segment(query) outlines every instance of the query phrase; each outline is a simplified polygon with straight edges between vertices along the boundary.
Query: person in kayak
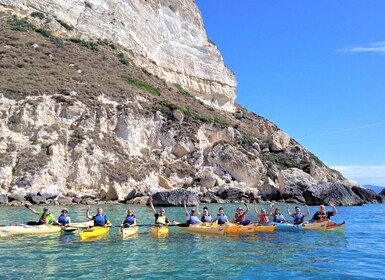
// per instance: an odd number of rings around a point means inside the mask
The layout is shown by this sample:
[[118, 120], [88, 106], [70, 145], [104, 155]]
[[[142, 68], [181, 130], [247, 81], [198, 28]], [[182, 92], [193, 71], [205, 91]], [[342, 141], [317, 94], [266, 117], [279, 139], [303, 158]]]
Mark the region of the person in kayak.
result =
[[190, 214], [187, 209], [187, 203], [188, 202], [184, 201], [184, 209], [186, 217], [186, 223], [190, 225], [195, 225], [200, 224], [202, 223], [196, 215], [195, 216], [196, 210], [192, 208]]
[[233, 222], [239, 224], [243, 225], [247, 225], [250, 224], [250, 220], [248, 220], [247, 221], [246, 216], [249, 211], [249, 209], [247, 203], [244, 203], [245, 207], [246, 207], [246, 211], [242, 211], [244, 210], [240, 207], [237, 208], [234, 217]]
[[286, 210], [287, 214], [294, 219], [293, 224], [297, 225], [303, 223], [305, 217], [307, 217], [310, 213], [308, 206], [305, 203], [306, 213], [304, 214], [302, 214], [300, 209], [297, 205], [295, 208], [295, 213], [291, 213], [289, 209], [289, 205], [287, 205]]
[[223, 207], [220, 207], [218, 211], [218, 213], [216, 219], [213, 221], [219, 225], [223, 225], [229, 223], [229, 221], [226, 215], [225, 215]]
[[90, 206], [88, 206], [87, 205], [86, 216], [89, 220], [93, 220], [94, 224], [94, 226], [98, 226], [105, 227], [111, 226], [111, 224], [104, 213], [102, 208], [97, 208], [97, 214], [94, 216], [90, 216], [89, 214]]
[[201, 222], [204, 223], [211, 223], [213, 220], [212, 216], [210, 215], [209, 214], [208, 208], [205, 205], [203, 208], [203, 213], [200, 213], [199, 208], [199, 202], [197, 205], [197, 212], [199, 216], [200, 214], [201, 218]]
[[49, 224], [53, 224], [55, 221], [54, 215], [51, 213], [50, 212], [48, 207], [44, 207], [42, 212], [41, 210], [40, 212], [32, 208], [28, 205], [25, 205], [26, 209], [27, 208], [33, 213], [39, 216], [39, 218], [38, 222], [32, 221], [27, 222], [27, 225], [36, 225]]
[[71, 224], [71, 220], [69, 215], [68, 214], [68, 210], [67, 208], [63, 208], [61, 211], [61, 213], [58, 218], [56, 222], [57, 225], [65, 226], [69, 226], [67, 225]]
[[[319, 207], [319, 210], [315, 213], [310, 221], [311, 222], [321, 222], [331, 219], [329, 218], [337, 214], [337, 210], [333, 203], [331, 202], [328, 204], [332, 207], [333, 211], [326, 211], [325, 207], [322, 203]], [[331, 222], [331, 223], [335, 224], [332, 222]]]
[[286, 221], [284, 215], [282, 214], [281, 213], [279, 208], [275, 208], [273, 213], [274, 203], [274, 201], [272, 201], [270, 205], [269, 214], [269, 215], [273, 217], [273, 222], [280, 223], [285, 223]]
[[260, 214], [258, 211], [256, 205], [256, 201], [254, 198], [253, 203], [254, 207], [254, 211], [258, 218], [258, 222], [259, 224], [268, 223], [270, 221], [267, 212], [266, 214], [266, 210], [263, 208], [261, 208]]
[[155, 210], [153, 203], [153, 199], [150, 195], [149, 202], [149, 203], [153, 213], [154, 213], [155, 220], [155, 224], [168, 226], [169, 225], [169, 221], [167, 217], [165, 215], [165, 210], [164, 208], [160, 208], [159, 213]]
[[136, 218], [134, 214], [132, 209], [129, 209], [125, 218], [120, 226], [123, 227], [131, 227], [136, 226]]

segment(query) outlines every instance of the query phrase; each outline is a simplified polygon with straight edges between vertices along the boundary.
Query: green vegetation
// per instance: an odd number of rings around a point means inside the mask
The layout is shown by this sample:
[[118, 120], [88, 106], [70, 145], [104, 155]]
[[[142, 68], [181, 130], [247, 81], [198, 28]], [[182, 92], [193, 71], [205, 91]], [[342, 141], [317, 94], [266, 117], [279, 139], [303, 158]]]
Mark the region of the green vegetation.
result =
[[79, 45], [87, 48], [94, 51], [98, 51], [98, 44], [94, 42], [81, 39], [77, 38], [71, 38], [70, 40], [75, 43]]
[[32, 17], [38, 18], [40, 19], [44, 19], [45, 17], [45, 15], [43, 13], [39, 12], [33, 12], [29, 15]]
[[61, 25], [62, 26], [63, 26], [66, 30], [71, 31], [75, 28], [73, 26], [68, 24], [65, 22], [61, 20], [57, 19], [57, 20]]
[[46, 29], [36, 28], [37, 27], [30, 23], [25, 19], [23, 18], [19, 19], [15, 16], [13, 16], [10, 21], [11, 26], [16, 30], [20, 31], [25, 32], [33, 31], [39, 33], [43, 36], [51, 40], [58, 47], [63, 47], [64, 43], [61, 39], [57, 37], [52, 35], [50, 31]]
[[98, 39], [97, 43], [102, 46], [108, 46], [112, 49], [116, 49], [116, 48], [115, 44], [111, 41], [106, 39], [100, 40], [102, 39]]
[[126, 65], [129, 64], [129, 60], [126, 58], [122, 52], [119, 52], [117, 55], [118, 59], [121, 63]]
[[276, 153], [268, 152], [270, 153], [265, 153], [263, 154], [263, 158], [265, 161], [269, 161], [274, 163], [281, 167], [282, 169], [295, 168], [302, 169], [302, 166], [297, 162], [290, 158], [288, 154], [282, 153]]
[[156, 88], [146, 83], [135, 78], [131, 77], [127, 75], [124, 75], [120, 78], [124, 81], [150, 94], [157, 97], [161, 96], [161, 92], [160, 92], [159, 88]]
[[255, 141], [256, 143], [256, 139], [251, 135], [246, 133], [244, 134], [243, 134], [240, 140], [241, 144], [242, 144], [246, 146], [251, 146]]
[[323, 167], [321, 166], [325, 166], [325, 165], [318, 157], [313, 154], [314, 153], [309, 152], [310, 158], [310, 159], [314, 161], [317, 165]]

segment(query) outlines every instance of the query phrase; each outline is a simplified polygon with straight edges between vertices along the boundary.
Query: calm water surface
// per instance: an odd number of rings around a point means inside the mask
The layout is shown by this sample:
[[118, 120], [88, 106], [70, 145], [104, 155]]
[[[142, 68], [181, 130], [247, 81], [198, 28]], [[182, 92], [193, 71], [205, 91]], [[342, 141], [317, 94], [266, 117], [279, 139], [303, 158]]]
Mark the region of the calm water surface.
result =
[[[148, 232], [148, 227], [142, 227], [138, 237], [122, 241], [118, 235], [118, 228], [112, 228], [109, 235], [103, 239], [89, 242], [80, 241], [78, 233], [64, 233], [42, 236], [29, 236], [0, 238], [0, 279], [182, 279], [323, 279], [385, 279], [384, 256], [385, 205], [366, 205], [357, 207], [338, 207], [339, 214], [333, 219], [337, 222], [347, 221], [345, 233], [304, 231], [292, 232], [258, 233], [250, 236], [214, 236], [190, 234], [177, 227], [171, 227], [169, 236], [165, 238], [153, 238]], [[149, 207], [143, 206], [119, 205], [109, 206], [105, 205], [103, 210], [114, 225], [119, 225], [129, 207], [133, 207], [139, 224], [153, 223], [153, 218]], [[0, 207], [0, 224], [33, 220], [37, 217], [23, 207]], [[85, 206], [68, 206], [73, 223], [85, 221]], [[184, 221], [183, 207], [166, 208], [166, 213], [170, 220]], [[215, 214], [219, 206], [224, 206], [227, 214], [231, 219], [238, 204], [210, 204], [211, 214]], [[60, 213], [60, 206], [52, 206], [50, 211], [57, 215]], [[248, 218], [256, 220], [254, 213], [249, 213]], [[310, 207], [313, 214], [318, 207]], [[95, 211], [96, 205], [90, 210]], [[282, 203], [281, 210], [285, 209]]]

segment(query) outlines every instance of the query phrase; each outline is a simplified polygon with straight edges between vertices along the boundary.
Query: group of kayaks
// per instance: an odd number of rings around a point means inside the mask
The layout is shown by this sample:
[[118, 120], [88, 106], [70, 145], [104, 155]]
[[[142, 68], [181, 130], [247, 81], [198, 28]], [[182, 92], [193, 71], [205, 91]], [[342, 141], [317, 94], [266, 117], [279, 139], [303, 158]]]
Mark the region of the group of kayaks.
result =
[[[197, 225], [191, 225], [180, 223], [173, 223], [170, 226], [176, 226], [188, 232], [200, 234], [212, 234], [216, 235], [233, 234], [253, 234], [256, 232], [265, 232], [272, 233], [275, 231], [288, 231], [309, 230], [324, 231], [328, 230], [333, 231], [344, 231], [345, 227], [345, 222], [338, 224], [328, 221], [317, 223], [304, 223], [299, 225], [295, 225], [290, 223], [276, 223], [272, 222], [264, 224], [257, 224], [241, 225], [232, 223], [221, 225], [214, 223], [205, 223]], [[43, 234], [49, 234], [63, 232], [69, 232], [78, 231], [81, 240], [99, 239], [109, 234], [110, 227], [92, 226], [94, 222], [74, 223], [66, 227], [55, 225], [35, 225], [17, 224], [0, 226], [0, 237], [4, 237], [20, 235]], [[145, 225], [150, 227], [149, 231], [152, 236], [159, 237], [164, 237], [168, 235], [169, 231], [169, 226], [158, 225]], [[139, 232], [139, 226], [132, 226], [130, 227], [119, 227], [119, 236], [123, 239], [137, 236]]]

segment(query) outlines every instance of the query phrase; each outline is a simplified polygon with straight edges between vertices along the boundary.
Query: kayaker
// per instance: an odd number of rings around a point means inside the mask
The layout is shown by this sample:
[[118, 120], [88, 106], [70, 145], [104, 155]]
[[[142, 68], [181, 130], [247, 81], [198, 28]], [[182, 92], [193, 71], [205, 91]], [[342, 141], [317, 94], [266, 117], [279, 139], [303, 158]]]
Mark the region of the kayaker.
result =
[[304, 214], [301, 213], [300, 207], [296, 206], [295, 209], [295, 213], [291, 213], [289, 210], [289, 205], [287, 205], [286, 210], [287, 214], [293, 218], [294, 218], [293, 224], [297, 225], [303, 223], [305, 217], [307, 217], [310, 213], [308, 206], [306, 204], [304, 205], [306, 209], [306, 213]]
[[246, 225], [250, 224], [250, 220], [246, 220], [246, 216], [249, 211], [249, 209], [247, 203], [244, 203], [245, 207], [246, 207], [246, 211], [242, 211], [244, 210], [240, 207], [237, 208], [233, 219], [234, 223], [237, 223], [242, 225]]
[[209, 214], [208, 208], [205, 205], [203, 208], [203, 213], [200, 213], [199, 208], [199, 202], [197, 205], [197, 214], [201, 216], [201, 222], [203, 223], [207, 222], [205, 223], [211, 223], [213, 220], [212, 216], [210, 215]]
[[200, 224], [202, 223], [196, 215], [195, 216], [196, 210], [193, 208], [192, 208], [190, 213], [188, 212], [187, 207], [187, 203], [188, 202], [184, 201], [184, 207], [186, 218], [186, 223], [188, 224], [195, 225]]
[[89, 220], [93, 220], [94, 224], [94, 226], [98, 226], [105, 227], [111, 226], [111, 224], [109, 220], [107, 220], [107, 218], [105, 214], [103, 213], [103, 209], [101, 208], [97, 208], [97, 214], [94, 216], [90, 216], [89, 214], [90, 206], [87, 206], [86, 215], [86, 216]]
[[136, 218], [134, 214], [132, 209], [129, 209], [127, 212], [127, 214], [125, 218], [120, 226], [123, 227], [128, 227], [132, 226], [130, 227], [136, 226]]
[[[331, 202], [328, 204], [332, 207], [333, 211], [326, 211], [325, 207], [322, 203], [319, 207], [319, 211], [315, 212], [310, 222], [321, 222], [331, 219], [329, 218], [337, 214], [337, 210], [333, 203]], [[332, 222], [331, 222], [331, 223], [335, 224]]]
[[273, 213], [274, 201], [272, 201], [270, 205], [269, 214], [269, 215], [273, 217], [273, 221], [277, 223], [285, 223], [286, 221], [284, 215], [282, 214], [281, 213], [279, 208], [275, 208], [274, 212]]
[[49, 224], [53, 224], [55, 221], [54, 215], [51, 213], [50, 212], [48, 207], [44, 207], [42, 212], [40, 212], [32, 208], [28, 205], [26, 205], [24, 206], [30, 210], [30, 211], [39, 216], [39, 218], [38, 222], [32, 221], [27, 222], [27, 225], [34, 225]]
[[260, 214], [258, 211], [256, 205], [256, 201], [254, 198], [253, 202], [255, 214], [256, 214], [258, 218], [258, 222], [259, 224], [268, 223], [270, 221], [267, 212], [266, 214], [266, 210], [263, 208], [261, 208]]
[[165, 215], [165, 210], [164, 208], [160, 208], [159, 213], [155, 210], [153, 203], [153, 199], [150, 195], [149, 202], [150, 206], [154, 214], [155, 220], [155, 224], [164, 225], [168, 226], [169, 225], [169, 221], [167, 217]]
[[220, 207], [218, 211], [217, 217], [216, 218], [214, 222], [218, 224], [219, 225], [221, 225], [229, 223], [229, 221], [227, 217], [224, 213], [224, 211], [223, 207]]
[[68, 214], [68, 210], [67, 208], [63, 208], [61, 211], [61, 213], [58, 218], [56, 222], [59, 225], [64, 226], [68, 226], [71, 222], [71, 220]]

